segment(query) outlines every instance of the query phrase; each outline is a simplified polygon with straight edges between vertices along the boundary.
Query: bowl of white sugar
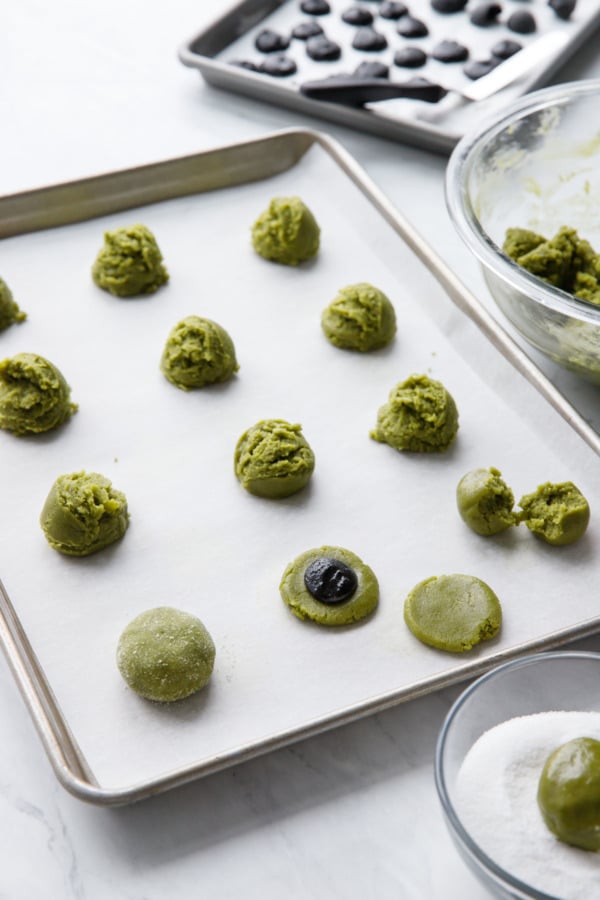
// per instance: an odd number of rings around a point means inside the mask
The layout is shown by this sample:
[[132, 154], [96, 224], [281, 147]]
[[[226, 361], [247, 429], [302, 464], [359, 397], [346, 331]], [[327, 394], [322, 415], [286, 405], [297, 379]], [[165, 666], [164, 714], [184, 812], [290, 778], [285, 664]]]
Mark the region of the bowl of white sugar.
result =
[[493, 895], [503, 898], [534, 898], [538, 900], [588, 900], [600, 896], [600, 653], [559, 651], [531, 655], [501, 665], [471, 684], [453, 704], [440, 733], [436, 753], [435, 773], [436, 785], [449, 829], [462, 858]]

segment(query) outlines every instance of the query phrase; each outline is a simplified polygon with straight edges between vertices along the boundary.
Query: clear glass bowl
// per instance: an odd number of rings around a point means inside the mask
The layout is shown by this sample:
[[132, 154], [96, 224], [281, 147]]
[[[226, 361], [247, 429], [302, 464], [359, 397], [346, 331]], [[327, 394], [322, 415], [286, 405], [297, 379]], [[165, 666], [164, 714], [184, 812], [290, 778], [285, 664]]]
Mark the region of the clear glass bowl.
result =
[[600, 307], [576, 298], [528, 273], [501, 251], [507, 227], [525, 227], [551, 238], [563, 224], [575, 228], [600, 252], [600, 79], [559, 85], [531, 93], [508, 107], [502, 117], [463, 137], [450, 157], [446, 178], [446, 197], [450, 216], [462, 238], [481, 263], [486, 282], [497, 305], [528, 342], [557, 363], [600, 383]]
[[600, 653], [558, 651], [535, 654], [500, 665], [470, 685], [453, 704], [441, 730], [436, 750], [435, 775], [436, 786], [451, 836], [463, 859], [482, 883], [497, 897], [524, 900], [556, 900], [553, 896], [526, 884], [498, 865], [476, 844], [462, 823], [456, 807], [456, 784], [458, 772], [467, 753], [482, 734], [491, 728], [513, 717], [557, 710], [600, 711]]

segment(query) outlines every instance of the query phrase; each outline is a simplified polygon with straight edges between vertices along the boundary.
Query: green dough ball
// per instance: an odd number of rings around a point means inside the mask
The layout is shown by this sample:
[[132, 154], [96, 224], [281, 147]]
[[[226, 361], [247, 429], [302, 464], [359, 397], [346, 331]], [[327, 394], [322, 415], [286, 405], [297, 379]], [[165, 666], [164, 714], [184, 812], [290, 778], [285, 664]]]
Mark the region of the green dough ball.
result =
[[537, 487], [536, 491], [523, 497], [519, 504], [523, 510], [518, 516], [534, 534], [551, 545], [568, 545], [579, 539], [586, 531], [590, 517], [590, 510], [587, 500], [572, 482], [554, 484], [548, 482]]
[[452, 443], [458, 430], [458, 412], [454, 399], [439, 381], [434, 380], [425, 375], [415, 374], [395, 386], [390, 392], [388, 402], [379, 409], [376, 428], [369, 435], [377, 441], [386, 443], [398, 450], [421, 452], [445, 451]]
[[213, 671], [215, 656], [215, 646], [209, 632], [198, 618], [188, 613], [169, 607], [159, 607], [145, 611], [132, 620], [122, 632], [117, 649], [117, 664], [120, 672], [129, 687], [139, 695], [150, 700], [168, 702], [182, 699], [198, 691], [206, 685]]
[[267, 259], [280, 263], [294, 266], [315, 256], [319, 250], [320, 240], [320, 229], [311, 211], [298, 197], [276, 197], [271, 200], [268, 208], [261, 214], [252, 226], [252, 243], [257, 253]]
[[493, 638], [500, 630], [502, 617], [501, 608], [498, 598], [488, 585], [474, 576], [459, 574], [430, 577], [416, 585], [406, 598], [404, 608], [405, 622], [413, 634], [425, 644], [446, 651], [456, 653], [468, 651], [480, 642]]
[[323, 312], [321, 322], [323, 330], [328, 340], [337, 348], [366, 352], [384, 347], [392, 341], [396, 332], [396, 319], [393, 305], [384, 293], [367, 283], [358, 283], [341, 289], [336, 297]]
[[299, 424], [292, 424], [280, 419], [269, 419], [260, 421], [245, 431], [240, 438], [235, 449], [234, 460], [235, 473], [242, 486], [252, 494], [268, 498], [282, 498], [296, 493], [307, 485], [312, 475], [315, 465], [315, 458], [312, 450], [303, 435]]
[[233, 343], [228, 333], [220, 325], [210, 320], [191, 315], [185, 318], [176, 325], [169, 334], [162, 356], [160, 366], [161, 370], [168, 380], [183, 390], [187, 390], [226, 381], [239, 369]]
[[139, 224], [105, 232], [104, 243], [92, 267], [92, 276], [95, 283], [101, 288], [119, 297], [125, 297], [153, 293], [168, 281], [168, 273], [162, 262], [163, 258], [154, 236], [146, 226]]
[[[294, 615], [301, 619], [309, 619], [322, 625], [333, 626], [350, 624], [365, 618], [373, 612], [377, 606], [379, 597], [379, 588], [377, 579], [373, 571], [360, 558], [350, 551], [339, 547], [323, 546], [304, 552], [289, 564], [284, 571], [280, 584], [281, 597]], [[356, 576], [357, 583], [356, 588], [349, 598], [340, 602], [324, 602], [316, 598], [308, 588], [304, 577], [311, 564], [322, 559], [340, 562], [351, 569]]]
[[518, 517], [513, 513], [514, 496], [512, 491], [501, 478], [501, 472], [492, 466], [490, 469], [478, 468], [468, 473], [459, 481], [456, 492], [457, 505], [460, 516], [470, 528], [478, 534], [487, 536], [496, 534], [518, 523]]
[[0, 362], [0, 428], [10, 431], [17, 435], [45, 432], [55, 428], [68, 420], [77, 409], [77, 405], [70, 401], [70, 388], [59, 370], [45, 358], [31, 353], [21, 353]]
[[580, 737], [565, 743], [552, 752], [546, 761], [539, 780], [537, 799], [544, 821], [551, 832], [563, 842], [587, 850], [600, 851], [600, 741], [586, 737]]
[[26, 313], [22, 312], [16, 302], [14, 301], [12, 293], [7, 285], [1, 277], [0, 280], [0, 332], [6, 330], [10, 325], [24, 321], [27, 317]]
[[100, 474], [80, 472], [59, 476], [52, 487], [41, 512], [40, 523], [49, 545], [64, 554], [74, 556], [85, 556], [95, 553], [123, 537], [129, 524], [129, 517], [125, 495], [112, 487], [111, 481]]

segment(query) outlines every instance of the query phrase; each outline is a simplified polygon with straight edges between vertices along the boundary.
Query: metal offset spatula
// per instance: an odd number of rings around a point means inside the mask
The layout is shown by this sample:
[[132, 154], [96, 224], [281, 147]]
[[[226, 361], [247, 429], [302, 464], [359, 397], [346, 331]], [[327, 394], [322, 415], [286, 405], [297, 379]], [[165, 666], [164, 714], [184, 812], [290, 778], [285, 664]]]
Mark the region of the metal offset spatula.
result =
[[569, 39], [564, 32], [550, 32], [498, 65], [491, 72], [460, 91], [418, 78], [403, 82], [396, 82], [383, 78], [365, 78], [349, 75], [335, 75], [325, 79], [306, 82], [300, 86], [300, 92], [307, 97], [326, 102], [334, 102], [348, 106], [361, 107], [368, 103], [403, 98], [419, 100], [429, 103], [437, 103], [450, 92], [465, 101], [476, 102], [490, 97], [526, 74], [534, 71], [537, 66], [551, 54], [559, 52]]

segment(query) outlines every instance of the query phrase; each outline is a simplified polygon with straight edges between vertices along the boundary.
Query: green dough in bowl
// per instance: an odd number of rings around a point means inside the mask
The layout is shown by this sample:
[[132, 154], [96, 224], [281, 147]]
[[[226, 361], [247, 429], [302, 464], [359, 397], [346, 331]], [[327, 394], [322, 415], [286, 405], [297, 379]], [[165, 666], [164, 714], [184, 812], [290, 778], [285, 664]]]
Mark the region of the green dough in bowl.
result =
[[264, 258], [278, 263], [294, 266], [315, 256], [318, 252], [320, 244], [320, 229], [312, 213], [299, 197], [276, 197], [271, 200], [268, 208], [264, 210], [252, 226], [252, 244], [257, 253]]
[[312, 475], [315, 465], [314, 453], [302, 433], [300, 424], [292, 424], [282, 419], [269, 419], [260, 421], [245, 431], [238, 440], [234, 456], [234, 468], [236, 476], [244, 488], [252, 494], [271, 499], [287, 497], [303, 489], [308, 483]]
[[128, 624], [120, 636], [117, 648], [117, 666], [122, 676], [130, 688], [140, 696], [153, 701], [170, 702], [182, 699], [195, 693], [207, 684], [213, 671], [215, 658], [215, 646], [211, 636], [200, 619], [193, 615], [170, 607], [158, 607], [141, 613]]
[[219, 325], [211, 320], [192, 315], [181, 320], [170, 332], [161, 358], [160, 368], [167, 379], [181, 389], [188, 390], [226, 381], [239, 369], [233, 343], [228, 333]]
[[[292, 613], [300, 619], [309, 619], [321, 625], [332, 626], [347, 625], [361, 620], [372, 614], [378, 605], [379, 595], [378, 581], [371, 568], [352, 552], [343, 548], [325, 545], [305, 552], [288, 564], [283, 574], [280, 584], [281, 597]], [[306, 579], [307, 571], [316, 564], [322, 564], [321, 575], [317, 583], [326, 588], [324, 595], [327, 599], [320, 599], [309, 588]], [[343, 578], [353, 577], [354, 590], [345, 591], [341, 600], [335, 594], [340, 582], [340, 569]]]
[[33, 434], [47, 432], [66, 422], [77, 409], [77, 405], [70, 401], [70, 388], [60, 371], [48, 360], [38, 355], [30, 353], [21, 353], [0, 362], [0, 428], [10, 431], [17, 435]]
[[396, 332], [396, 319], [394, 307], [389, 299], [382, 291], [367, 283], [357, 283], [343, 288], [323, 312], [321, 319], [322, 328], [328, 340], [335, 346], [342, 349], [366, 352], [382, 348], [392, 341]]
[[86, 556], [101, 550], [123, 537], [129, 525], [129, 514], [125, 495], [112, 487], [111, 481], [99, 473], [80, 472], [58, 476], [44, 503], [40, 518], [40, 524], [50, 546], [64, 554], [72, 556]]
[[92, 275], [94, 282], [101, 288], [118, 297], [128, 297], [153, 293], [169, 280], [168, 272], [163, 264], [163, 258], [153, 233], [145, 225], [138, 224], [105, 232], [104, 243], [92, 267]]

